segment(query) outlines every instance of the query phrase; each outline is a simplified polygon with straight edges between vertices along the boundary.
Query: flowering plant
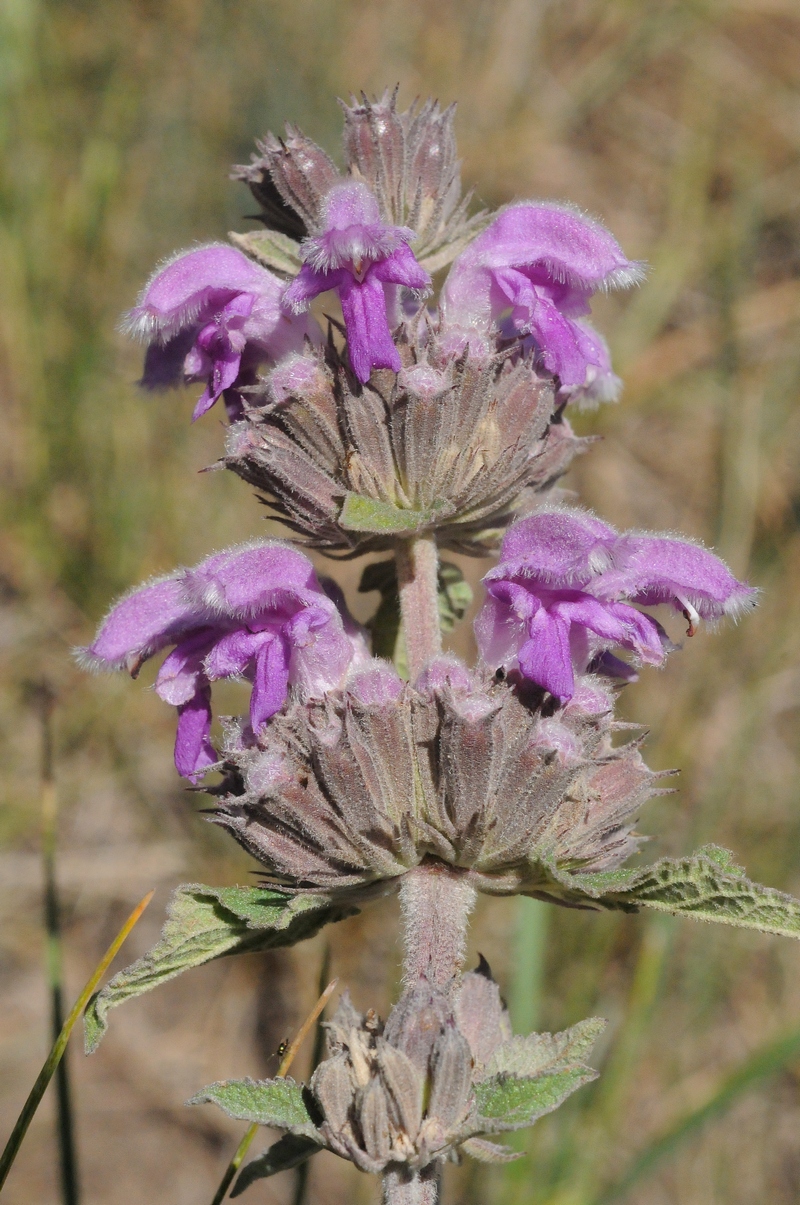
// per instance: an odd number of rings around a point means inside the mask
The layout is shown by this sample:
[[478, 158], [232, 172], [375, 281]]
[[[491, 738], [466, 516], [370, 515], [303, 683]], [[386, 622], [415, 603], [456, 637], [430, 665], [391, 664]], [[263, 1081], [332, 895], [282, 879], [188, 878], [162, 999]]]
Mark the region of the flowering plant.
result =
[[[635, 828], [643, 803], [666, 788], [641, 757], [639, 735], [614, 718], [616, 695], [644, 666], [660, 666], [676, 648], [652, 610], [672, 607], [694, 628], [748, 611], [757, 598], [712, 552], [675, 535], [618, 531], [571, 501], [557, 482], [590, 442], [572, 432], [569, 409], [611, 400], [620, 393], [606, 344], [587, 320], [595, 291], [638, 284], [645, 274], [602, 225], [566, 204], [531, 201], [469, 216], [470, 196], [462, 199], [452, 117], [431, 102], [402, 113], [390, 94], [345, 106], [345, 171], [295, 128], [263, 140], [251, 164], [234, 169], [260, 204], [263, 230], [179, 254], [154, 274], [125, 323], [147, 345], [143, 383], [150, 390], [201, 381], [195, 419], [222, 397], [230, 421], [222, 464], [255, 487], [294, 542], [261, 541], [225, 550], [137, 589], [115, 605], [81, 656], [90, 667], [139, 669], [145, 660], [170, 647], [156, 678], [156, 694], [178, 709], [175, 767], [215, 797], [210, 820], [228, 831], [262, 867], [261, 887], [180, 887], [158, 946], [100, 991], [87, 1013], [87, 1045], [96, 1048], [112, 1007], [197, 964], [231, 953], [294, 943], [394, 890], [400, 894], [405, 931], [404, 990], [385, 1022], [343, 998], [328, 1027], [328, 1052], [305, 1087], [287, 1078], [219, 1082], [196, 1095], [233, 1115], [284, 1130], [284, 1137], [243, 1170], [234, 1192], [326, 1149], [383, 1178], [386, 1202], [434, 1203], [442, 1162], [468, 1156], [492, 1163], [517, 1156], [488, 1137], [532, 1124], [596, 1074], [584, 1062], [604, 1022], [590, 1018], [562, 1034], [515, 1036], [487, 964], [463, 974], [467, 922], [477, 894], [524, 894], [566, 906], [633, 911], [643, 907], [792, 936], [800, 936], [800, 902], [750, 881], [717, 846], [634, 869], [624, 865], [642, 843]], [[480, 660], [472, 668], [442, 651], [442, 636], [467, 610], [466, 588], [457, 568], [439, 557], [447, 549], [471, 555], [499, 554], [474, 624]], [[318, 577], [302, 546], [335, 558], [389, 552], [363, 572], [362, 589], [380, 588], [382, 601], [367, 631], [355, 623], [335, 582]], [[223, 721], [222, 741], [212, 741], [212, 683], [239, 678], [251, 685], [248, 715]], [[324, 329], [310, 307], [319, 295], [342, 310]], [[448, 268], [435, 302], [432, 280]]]

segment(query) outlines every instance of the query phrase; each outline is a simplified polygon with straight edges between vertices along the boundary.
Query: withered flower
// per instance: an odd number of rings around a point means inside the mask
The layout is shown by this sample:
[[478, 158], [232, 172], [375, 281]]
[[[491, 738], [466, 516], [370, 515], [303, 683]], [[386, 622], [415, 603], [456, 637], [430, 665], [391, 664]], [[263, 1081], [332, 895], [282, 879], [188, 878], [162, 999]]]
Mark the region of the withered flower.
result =
[[264, 390], [250, 392], [251, 404], [243, 420], [231, 428], [224, 464], [258, 489], [281, 520], [310, 546], [343, 555], [393, 547], [397, 540], [433, 530], [441, 547], [479, 556], [495, 546], [513, 516], [531, 504], [535, 494], [553, 485], [590, 441], [576, 437], [561, 414], [553, 414], [553, 385], [539, 376], [528, 358], [515, 360], [501, 354], [479, 361], [467, 354], [453, 360], [440, 351], [434, 331], [424, 319], [407, 328], [398, 343], [401, 372], [373, 372], [369, 386], [359, 388], [332, 346], [321, 352], [289, 357], [272, 373]]
[[617, 867], [639, 846], [632, 827], [642, 802], [657, 792], [656, 777], [642, 761], [636, 738], [615, 748], [611, 738], [624, 726], [613, 720], [606, 686], [584, 677], [570, 705], [554, 714], [542, 691], [525, 698], [506, 682], [479, 681], [453, 658], [435, 660], [413, 687], [402, 682], [388, 665], [353, 676], [344, 691], [296, 706], [273, 720], [254, 746], [231, 739], [228, 754], [229, 785], [212, 817], [264, 866], [270, 879], [294, 889], [315, 890], [335, 896], [357, 896], [426, 862], [445, 864], [477, 889], [492, 894], [523, 893], [559, 898], [552, 869], [594, 871]]
[[326, 1147], [366, 1172], [386, 1174], [402, 1185], [430, 1183], [444, 1161], [459, 1162], [465, 1154], [484, 1162], [508, 1162], [520, 1155], [484, 1136], [525, 1128], [556, 1107], [575, 1090], [597, 1077], [583, 1061], [606, 1022], [598, 1018], [586, 1020], [561, 1033], [513, 1037], [508, 1013], [486, 963], [482, 958], [478, 969], [437, 988], [424, 977], [404, 992], [384, 1022], [373, 1012], [359, 1013], [345, 992], [331, 1021], [326, 1024], [328, 1057], [319, 1064], [306, 1089], [288, 1079], [219, 1082], [202, 1090], [190, 1103], [213, 1102], [235, 1116], [288, 1130], [287, 1136], [244, 1170], [232, 1195], [237, 1195], [257, 1179], [299, 1162]]

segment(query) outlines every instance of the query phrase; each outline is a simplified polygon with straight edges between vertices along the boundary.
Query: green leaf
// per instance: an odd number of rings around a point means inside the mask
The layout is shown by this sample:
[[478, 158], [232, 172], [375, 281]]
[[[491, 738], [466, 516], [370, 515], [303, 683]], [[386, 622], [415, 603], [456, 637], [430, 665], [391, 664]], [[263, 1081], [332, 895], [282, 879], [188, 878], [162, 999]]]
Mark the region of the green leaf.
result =
[[479, 1124], [482, 1132], [495, 1132], [520, 1128], [531, 1124], [544, 1114], [558, 1107], [564, 1099], [578, 1088], [596, 1078], [597, 1073], [580, 1061], [589, 1051], [607, 1023], [602, 1018], [590, 1018], [558, 1034], [532, 1034], [526, 1037], [517, 1036], [504, 1043], [494, 1052], [475, 1088]]
[[571, 1093], [597, 1077], [597, 1072], [585, 1066], [578, 1066], [571, 1069], [530, 1077], [503, 1074], [491, 1077], [475, 1086], [476, 1104], [481, 1132], [497, 1132], [517, 1129], [533, 1124], [537, 1119], [558, 1107]]
[[388, 502], [372, 499], [349, 491], [346, 496], [339, 518], [340, 525], [348, 530], [381, 534], [411, 535], [431, 525], [438, 512], [434, 509], [420, 511], [399, 508]]
[[779, 935], [800, 938], [800, 901], [780, 891], [751, 882], [734, 862], [730, 853], [715, 846], [705, 846], [689, 857], [678, 859], [664, 858], [650, 866], [639, 869], [584, 874], [567, 872], [551, 867], [554, 883], [544, 889], [565, 902], [586, 904], [612, 910], [636, 911], [643, 906], [669, 913]]
[[311, 1119], [303, 1097], [303, 1086], [288, 1078], [276, 1078], [272, 1080], [257, 1081], [248, 1078], [241, 1080], [220, 1081], [207, 1086], [187, 1101], [188, 1105], [214, 1103], [230, 1116], [237, 1119], [285, 1130], [295, 1135], [304, 1136], [321, 1146], [321, 1138]]
[[289, 895], [269, 889], [250, 887], [217, 888], [191, 884], [178, 887], [168, 906], [167, 917], [159, 942], [139, 960], [119, 972], [89, 1002], [84, 1019], [86, 1053], [93, 1053], [106, 1033], [108, 1011], [126, 1000], [144, 993], [187, 970], [223, 956], [291, 945], [314, 935], [323, 925], [353, 914], [357, 909], [332, 904], [322, 895]]
[[243, 234], [229, 231], [228, 238], [236, 247], [263, 265], [285, 276], [294, 277], [302, 267], [298, 243], [287, 235], [272, 230], [260, 230]]
[[378, 591], [382, 597], [374, 614], [366, 625], [371, 635], [372, 652], [374, 656], [387, 658], [393, 662], [401, 676], [405, 676], [407, 672], [405, 645], [402, 632], [400, 603], [395, 559], [368, 564], [363, 571], [358, 590], [363, 593]]
[[457, 565], [447, 562], [440, 562], [438, 577], [439, 594], [438, 599], [440, 625], [442, 632], [450, 632], [465, 615], [472, 601], [473, 593], [471, 588], [464, 578], [462, 571]]
[[598, 1073], [581, 1062], [606, 1026], [601, 1017], [591, 1017], [558, 1034], [531, 1034], [526, 1038], [511, 1038], [496, 1050], [484, 1069], [482, 1080], [475, 1087], [478, 1118], [482, 1130], [497, 1134], [499, 1130], [519, 1129], [559, 1106], [572, 1092], [595, 1079]]
[[515, 1036], [500, 1046], [493, 1054], [485, 1069], [485, 1077], [505, 1074], [527, 1077], [536, 1076], [574, 1068], [590, 1051], [607, 1024], [604, 1018], [589, 1018], [558, 1034], [534, 1033], [527, 1036]]
[[317, 1142], [307, 1137], [290, 1133], [285, 1135], [260, 1156], [252, 1161], [243, 1168], [230, 1194], [231, 1198], [238, 1196], [257, 1180], [275, 1175], [279, 1172], [297, 1167], [323, 1148]]
[[[405, 645], [402, 632], [400, 603], [395, 559], [368, 564], [364, 569], [358, 589], [363, 593], [378, 591], [381, 595], [381, 600], [375, 613], [366, 625], [371, 634], [373, 655], [392, 660], [402, 677], [407, 675]], [[462, 619], [472, 600], [472, 590], [457, 565], [443, 561], [438, 568], [438, 603], [441, 629], [445, 632], [451, 631], [458, 620]]]

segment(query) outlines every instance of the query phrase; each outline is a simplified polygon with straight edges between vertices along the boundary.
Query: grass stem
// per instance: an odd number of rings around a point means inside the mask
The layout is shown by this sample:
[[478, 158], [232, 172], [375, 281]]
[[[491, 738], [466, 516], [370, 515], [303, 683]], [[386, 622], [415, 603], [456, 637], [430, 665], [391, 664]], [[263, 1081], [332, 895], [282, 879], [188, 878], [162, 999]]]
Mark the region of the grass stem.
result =
[[[338, 979], [334, 979], [327, 986], [306, 1018], [292, 1042], [285, 1052], [277, 1071], [277, 1078], [285, 1076], [306, 1037], [317, 1019], [321, 1014], [338, 983]], [[211, 1205], [221, 1205], [246, 1154], [259, 1128], [258, 1123], [253, 1123], [247, 1129], [223, 1176]]]
[[155, 893], [151, 890], [139, 903], [128, 918], [96, 967], [65, 1021], [23, 1107], [0, 1159], [0, 1191], [5, 1182], [29, 1127], [48, 1085], [61, 1061], [73, 1028], [111, 963]]

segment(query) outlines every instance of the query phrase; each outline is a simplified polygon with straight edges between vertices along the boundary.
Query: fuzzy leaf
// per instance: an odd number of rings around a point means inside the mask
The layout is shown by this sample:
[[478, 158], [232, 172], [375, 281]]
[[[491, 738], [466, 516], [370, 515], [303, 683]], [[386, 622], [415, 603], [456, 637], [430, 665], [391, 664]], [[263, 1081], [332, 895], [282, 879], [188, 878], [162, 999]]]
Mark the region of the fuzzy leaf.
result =
[[579, 1065], [570, 1069], [528, 1077], [503, 1074], [491, 1077], [476, 1085], [475, 1092], [480, 1132], [498, 1132], [517, 1129], [533, 1124], [537, 1119], [556, 1108], [574, 1091], [597, 1077], [597, 1072], [590, 1068]]
[[356, 909], [332, 905], [325, 897], [314, 895], [289, 895], [269, 889], [250, 887], [219, 888], [192, 884], [179, 887], [172, 896], [161, 938], [151, 950], [130, 966], [120, 971], [89, 1001], [84, 1018], [86, 1052], [93, 1053], [106, 1032], [108, 1011], [129, 999], [152, 989], [186, 970], [223, 956], [291, 945], [312, 936], [325, 924], [352, 914]]
[[279, 1172], [297, 1167], [322, 1148], [317, 1142], [307, 1137], [290, 1133], [285, 1135], [260, 1156], [254, 1159], [243, 1168], [230, 1194], [232, 1199], [241, 1194], [257, 1180], [275, 1175]]
[[188, 1106], [213, 1102], [231, 1117], [285, 1130], [292, 1134], [305, 1137], [321, 1145], [320, 1136], [312, 1121], [303, 1097], [303, 1087], [290, 1078], [276, 1078], [272, 1080], [257, 1081], [247, 1078], [242, 1080], [220, 1081], [207, 1086], [187, 1101]]
[[463, 1152], [479, 1162], [494, 1164], [511, 1162], [523, 1157], [524, 1152], [515, 1151], [500, 1144], [493, 1143], [485, 1139], [474, 1137], [463, 1142], [460, 1148]]
[[293, 239], [282, 233], [271, 230], [260, 230], [243, 234], [229, 231], [228, 238], [237, 248], [264, 266], [285, 276], [295, 277], [302, 267], [299, 251], [299, 244]]
[[436, 517], [436, 511], [432, 509], [424, 511], [399, 508], [388, 502], [376, 500], [348, 491], [339, 518], [340, 525], [347, 530], [383, 534], [410, 535], [430, 525]]
[[555, 883], [545, 888], [546, 892], [565, 902], [614, 910], [636, 911], [643, 906], [669, 913], [773, 934], [800, 938], [800, 901], [780, 891], [751, 882], [734, 862], [731, 853], [716, 846], [705, 846], [689, 857], [677, 859], [665, 858], [645, 868], [583, 874], [551, 869]]
[[560, 1033], [533, 1033], [525, 1037], [515, 1036], [495, 1050], [485, 1068], [484, 1077], [507, 1075], [530, 1077], [572, 1069], [588, 1054], [607, 1024], [604, 1018], [589, 1018]]

